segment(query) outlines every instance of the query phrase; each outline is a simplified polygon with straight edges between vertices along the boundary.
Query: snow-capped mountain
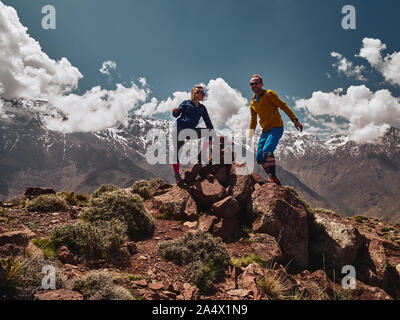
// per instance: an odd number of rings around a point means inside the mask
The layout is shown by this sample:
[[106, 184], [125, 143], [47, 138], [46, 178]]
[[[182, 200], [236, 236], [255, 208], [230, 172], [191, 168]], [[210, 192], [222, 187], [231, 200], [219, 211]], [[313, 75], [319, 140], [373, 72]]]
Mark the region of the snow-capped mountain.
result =
[[[134, 180], [143, 178], [162, 177], [170, 182], [174, 181], [170, 165], [151, 165], [146, 162], [145, 156], [148, 144], [146, 137], [150, 129], [160, 129], [167, 133], [171, 125], [171, 121], [156, 119], [147, 119], [136, 116], [129, 116], [127, 126], [121, 125], [96, 132], [62, 133], [50, 130], [45, 126], [48, 118], [67, 119], [66, 115], [59, 110], [49, 107], [45, 101], [35, 101], [24, 99], [0, 100], [0, 199], [5, 200], [15, 195], [21, 194], [27, 186], [46, 186], [61, 190], [73, 190], [79, 192], [90, 192], [103, 183], [111, 183], [124, 187], [130, 185]], [[400, 205], [397, 199], [400, 182], [400, 130], [392, 127], [379, 144], [358, 144], [341, 135], [335, 135], [323, 140], [309, 134], [290, 131], [285, 131], [276, 151], [279, 177], [283, 183], [294, 186], [306, 200], [314, 206], [324, 206], [349, 215], [358, 214], [377, 215], [393, 222], [400, 221]]]

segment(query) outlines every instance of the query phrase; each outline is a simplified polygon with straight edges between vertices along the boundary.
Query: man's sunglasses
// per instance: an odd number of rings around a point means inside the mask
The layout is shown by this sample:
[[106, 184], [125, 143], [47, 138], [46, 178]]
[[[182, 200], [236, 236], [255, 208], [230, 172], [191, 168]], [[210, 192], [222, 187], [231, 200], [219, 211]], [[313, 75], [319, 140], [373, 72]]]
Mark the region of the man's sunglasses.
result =
[[250, 86], [252, 86], [257, 85], [261, 83], [261, 81], [257, 81], [259, 82], [250, 82]]

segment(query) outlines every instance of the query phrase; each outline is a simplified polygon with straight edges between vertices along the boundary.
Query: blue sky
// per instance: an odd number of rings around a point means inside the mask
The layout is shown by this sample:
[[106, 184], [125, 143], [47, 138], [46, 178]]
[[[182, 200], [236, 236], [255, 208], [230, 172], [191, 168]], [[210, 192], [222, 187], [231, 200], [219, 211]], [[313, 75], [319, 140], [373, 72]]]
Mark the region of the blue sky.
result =
[[[372, 1], [366, 0], [343, 1], [339, 0], [322, 1], [312, 0], [255, 0], [250, 2], [242, 0], [206, 0], [202, 1], [178, 0], [165, 1], [157, 0], [136, 1], [128, 0], [44, 0], [1, 0], [4, 4], [12, 6], [17, 10], [21, 23], [28, 28], [30, 36], [37, 40], [50, 58], [56, 60], [66, 57], [84, 76], [79, 82], [78, 92], [83, 93], [97, 84], [112, 90], [117, 82], [124, 84], [142, 77], [146, 78], [153, 95], [159, 99], [165, 99], [177, 91], [189, 91], [193, 84], [221, 77], [232, 87], [238, 89], [248, 100], [252, 94], [249, 87], [249, 76], [254, 73], [263, 74], [265, 87], [275, 91], [293, 107], [293, 101], [284, 97], [309, 99], [314, 91], [330, 92], [339, 87], [346, 89], [351, 85], [365, 84], [372, 92], [385, 87], [395, 96], [400, 96], [399, 86], [383, 83], [382, 75], [374, 71], [364, 58], [353, 56], [359, 53], [364, 37], [379, 39], [388, 47], [383, 56], [400, 50], [399, 23], [400, 2], [391, 0]], [[363, 82], [338, 74], [332, 65], [336, 60], [329, 54], [334, 51], [341, 54], [356, 65], [365, 65], [364, 74], [368, 80]], [[54, 5], [57, 11], [57, 30], [45, 30], [41, 27], [42, 7], [48, 4]], [[357, 30], [344, 30], [341, 25], [343, 5], [351, 4], [357, 9]], [[116, 61], [118, 68], [112, 81], [99, 72], [102, 62], [108, 60]]]

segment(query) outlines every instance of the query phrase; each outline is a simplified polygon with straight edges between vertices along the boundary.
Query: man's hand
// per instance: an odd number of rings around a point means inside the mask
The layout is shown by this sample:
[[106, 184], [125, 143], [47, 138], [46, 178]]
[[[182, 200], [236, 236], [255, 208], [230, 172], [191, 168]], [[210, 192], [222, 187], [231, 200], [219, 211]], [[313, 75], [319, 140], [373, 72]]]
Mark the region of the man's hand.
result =
[[175, 113], [178, 111], [178, 108], [176, 107], [172, 109], [172, 112]]
[[295, 123], [294, 121], [294, 125], [298, 131], [302, 132], [303, 130], [303, 126], [300, 122], [296, 121]]

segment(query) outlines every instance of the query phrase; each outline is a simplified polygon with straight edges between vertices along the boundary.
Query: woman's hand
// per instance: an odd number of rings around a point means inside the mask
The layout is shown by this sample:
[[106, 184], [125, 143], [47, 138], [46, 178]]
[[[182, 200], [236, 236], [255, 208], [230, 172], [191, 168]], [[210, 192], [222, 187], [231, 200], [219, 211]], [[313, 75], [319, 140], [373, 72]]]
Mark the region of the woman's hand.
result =
[[172, 109], [172, 112], [175, 113], [178, 111], [178, 108], [176, 107]]

